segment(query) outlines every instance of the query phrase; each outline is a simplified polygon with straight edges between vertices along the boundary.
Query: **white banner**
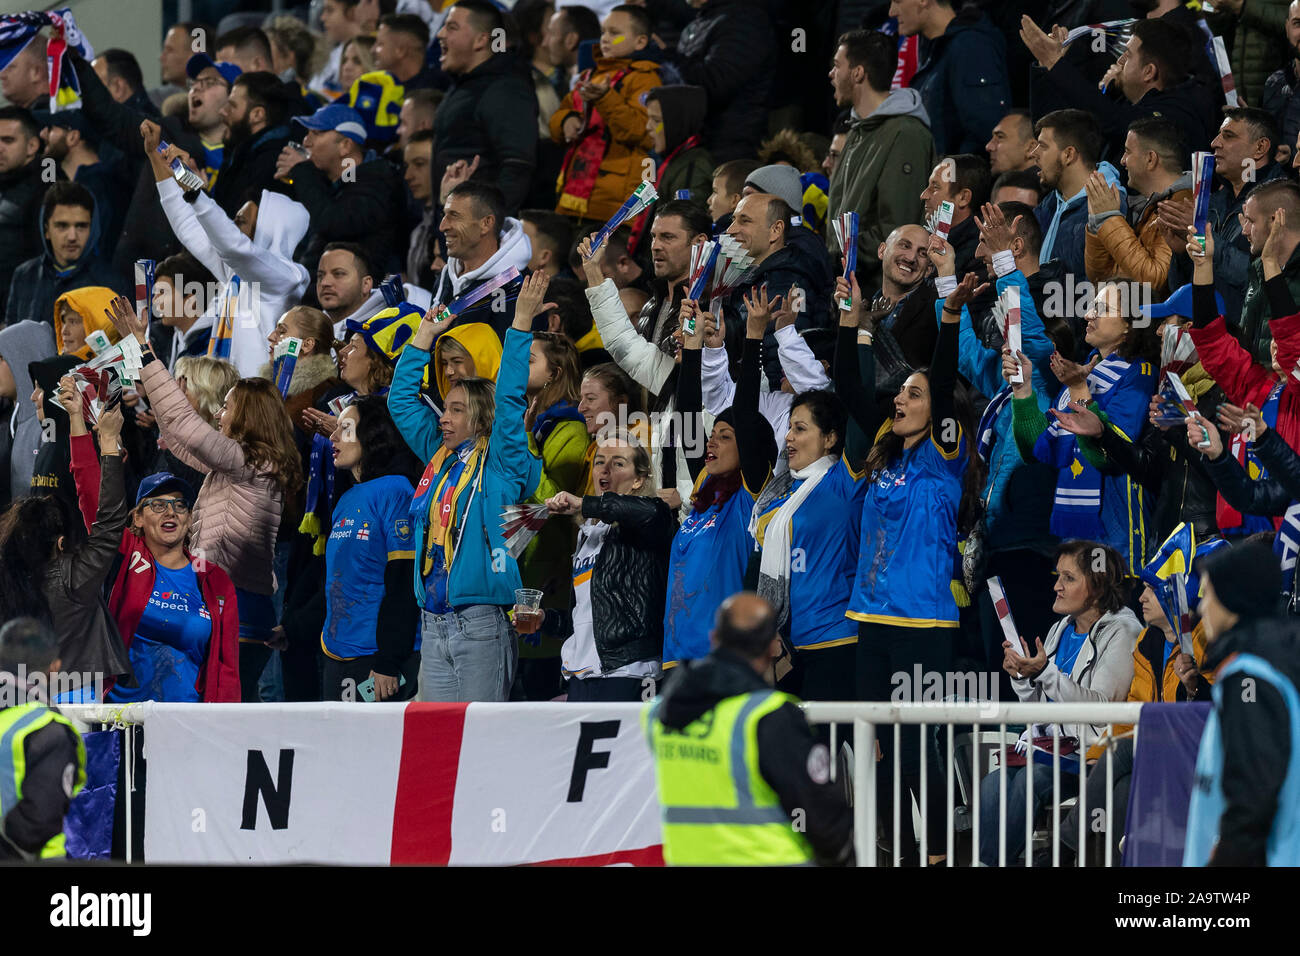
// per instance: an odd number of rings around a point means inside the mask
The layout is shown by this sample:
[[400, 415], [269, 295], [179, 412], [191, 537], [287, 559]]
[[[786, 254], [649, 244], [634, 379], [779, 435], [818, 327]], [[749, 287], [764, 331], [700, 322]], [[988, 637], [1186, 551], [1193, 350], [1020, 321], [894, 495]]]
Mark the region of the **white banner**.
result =
[[145, 859], [150, 862], [553, 864], [662, 863], [661, 837], [652, 758], [640, 729], [638, 704], [333, 704], [155, 705], [147, 711], [144, 726], [146, 762]]

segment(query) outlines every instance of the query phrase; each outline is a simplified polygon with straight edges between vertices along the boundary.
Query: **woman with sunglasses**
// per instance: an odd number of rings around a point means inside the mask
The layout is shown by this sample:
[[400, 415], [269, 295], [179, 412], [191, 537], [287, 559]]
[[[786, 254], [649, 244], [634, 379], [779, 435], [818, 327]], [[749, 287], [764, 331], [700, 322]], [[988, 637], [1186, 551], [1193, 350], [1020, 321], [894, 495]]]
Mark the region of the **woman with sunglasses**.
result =
[[[171, 702], [235, 702], [241, 699], [239, 673], [238, 610], [234, 586], [226, 572], [213, 564], [196, 559], [187, 549], [195, 494], [190, 484], [168, 472], [152, 474], [141, 482], [127, 526], [123, 529], [117, 557], [106, 578], [112, 582], [108, 608], [122, 637], [135, 679], [133, 687], [118, 682], [107, 695], [108, 702], [123, 703], [149, 700]], [[82, 508], [97, 508], [100, 484], [100, 460], [82, 414], [82, 406], [70, 376], [60, 381], [60, 402], [70, 410], [71, 467]]]

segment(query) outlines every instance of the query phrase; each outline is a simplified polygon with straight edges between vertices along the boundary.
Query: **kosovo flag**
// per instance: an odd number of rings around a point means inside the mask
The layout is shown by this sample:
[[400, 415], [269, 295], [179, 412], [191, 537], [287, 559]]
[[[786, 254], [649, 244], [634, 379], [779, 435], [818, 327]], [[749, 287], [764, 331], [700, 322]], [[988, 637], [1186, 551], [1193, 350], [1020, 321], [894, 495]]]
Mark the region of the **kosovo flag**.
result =
[[1140, 579], [1151, 587], [1175, 632], [1189, 645], [1192, 628], [1190, 615], [1200, 596], [1200, 578], [1193, 569], [1194, 561], [1226, 545], [1221, 538], [1198, 543], [1191, 525], [1185, 522], [1174, 529], [1152, 559], [1139, 573]]

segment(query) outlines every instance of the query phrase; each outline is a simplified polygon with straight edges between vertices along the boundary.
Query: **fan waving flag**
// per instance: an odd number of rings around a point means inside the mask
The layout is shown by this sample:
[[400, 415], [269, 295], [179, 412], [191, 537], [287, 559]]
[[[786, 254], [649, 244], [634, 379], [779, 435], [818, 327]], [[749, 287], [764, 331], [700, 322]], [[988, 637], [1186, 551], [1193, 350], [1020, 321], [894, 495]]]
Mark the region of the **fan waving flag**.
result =
[[77, 26], [69, 8], [48, 11], [31, 11], [0, 15], [0, 70], [7, 68], [36, 38], [44, 27], [53, 28], [47, 47], [49, 90], [49, 108], [51, 112], [80, 107], [80, 88], [76, 73], [66, 55], [69, 50], [74, 51], [88, 61], [94, 58], [93, 50]]

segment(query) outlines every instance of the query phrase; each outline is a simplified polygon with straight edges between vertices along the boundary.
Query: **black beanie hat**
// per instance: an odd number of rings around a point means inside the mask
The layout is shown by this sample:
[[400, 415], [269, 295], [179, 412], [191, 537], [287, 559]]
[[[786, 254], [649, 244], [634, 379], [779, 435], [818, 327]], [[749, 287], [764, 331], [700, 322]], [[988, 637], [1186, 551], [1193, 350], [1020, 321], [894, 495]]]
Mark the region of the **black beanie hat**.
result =
[[1261, 537], [1252, 537], [1241, 544], [1216, 550], [1201, 563], [1200, 573], [1210, 579], [1217, 599], [1230, 611], [1244, 618], [1266, 617], [1278, 613], [1283, 581], [1279, 560], [1268, 541]]

